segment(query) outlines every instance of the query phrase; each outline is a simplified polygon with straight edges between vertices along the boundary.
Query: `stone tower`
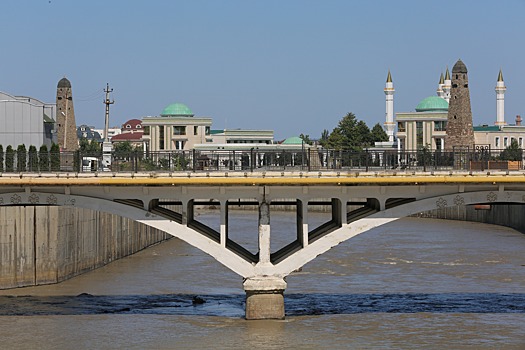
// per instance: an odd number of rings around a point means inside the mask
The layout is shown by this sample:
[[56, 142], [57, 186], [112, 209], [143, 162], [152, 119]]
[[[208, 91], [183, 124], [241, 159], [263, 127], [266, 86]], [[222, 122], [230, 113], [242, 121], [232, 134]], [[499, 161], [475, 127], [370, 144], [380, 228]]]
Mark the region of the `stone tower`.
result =
[[452, 75], [451, 80], [452, 84], [449, 104], [445, 142], [445, 148], [452, 151], [454, 148], [459, 149], [463, 149], [467, 148], [472, 149], [475, 142], [474, 137], [468, 80], [467, 68], [461, 60], [458, 60], [452, 70]]
[[394, 119], [394, 103], [393, 96], [395, 91], [392, 80], [391, 74], [389, 69], [386, 82], [384, 90], [386, 101], [386, 119], [384, 125], [384, 127], [389, 138], [389, 142], [394, 142], [394, 132], [395, 126]]
[[58, 83], [57, 88], [56, 109], [57, 113], [56, 118], [57, 141], [61, 151], [67, 151], [65, 152], [75, 151], [79, 148], [73, 103], [71, 83], [68, 79], [64, 77]]

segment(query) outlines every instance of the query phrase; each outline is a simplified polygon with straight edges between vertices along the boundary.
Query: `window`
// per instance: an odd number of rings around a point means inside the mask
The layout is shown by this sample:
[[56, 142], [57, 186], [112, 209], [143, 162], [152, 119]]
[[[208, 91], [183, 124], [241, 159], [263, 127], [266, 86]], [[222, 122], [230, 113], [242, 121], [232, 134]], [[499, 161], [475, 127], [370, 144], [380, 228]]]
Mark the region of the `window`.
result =
[[137, 129], [141, 129], [142, 128], [141, 124], [137, 124], [136, 127]]
[[206, 126], [205, 129], [205, 135], [210, 135], [211, 131], [210, 130], [210, 126]]
[[423, 141], [423, 122], [419, 121], [417, 122], [416, 123], [416, 145], [418, 149], [423, 147], [424, 146]]
[[198, 126], [194, 126], [194, 135], [198, 135]]
[[159, 148], [160, 150], [164, 150], [165, 146], [164, 148], [165, 143], [164, 140], [165, 140], [164, 135], [164, 126], [159, 126]]
[[125, 127], [125, 128], [130, 129], [131, 127], [130, 123], [129, 125], [128, 123]]
[[496, 149], [500, 147], [500, 139], [499, 137], [495, 137], [495, 147]]
[[143, 135], [150, 135], [150, 126], [144, 126], [144, 131]]
[[186, 126], [173, 126], [173, 134], [176, 135], [186, 135]]
[[435, 140], [436, 146], [436, 150], [442, 150], [442, 139], [440, 138], [436, 138]]
[[519, 143], [520, 148], [523, 147], [523, 139], [521, 136], [519, 139], [518, 145]]
[[398, 132], [406, 132], [406, 126], [405, 122], [398, 122]]
[[504, 147], [507, 147], [508, 145], [508, 137], [504, 137], [503, 144]]
[[178, 150], [183, 150], [184, 148], [184, 141], [178, 140], [176, 141], [175, 142], [175, 149]]
[[446, 129], [447, 121], [434, 121], [434, 131], [446, 131]]

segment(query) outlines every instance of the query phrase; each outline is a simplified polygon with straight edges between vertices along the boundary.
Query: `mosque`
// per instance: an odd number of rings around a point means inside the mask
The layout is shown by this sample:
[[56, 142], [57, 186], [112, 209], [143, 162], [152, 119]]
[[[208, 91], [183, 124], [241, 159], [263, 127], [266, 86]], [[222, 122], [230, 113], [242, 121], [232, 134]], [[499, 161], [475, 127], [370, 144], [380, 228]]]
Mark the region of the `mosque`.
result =
[[[448, 119], [451, 95], [451, 90], [456, 87], [452, 82], [450, 73], [447, 67], [445, 75], [441, 74], [435, 96], [429, 96], [418, 103], [414, 112], [396, 112], [394, 121], [394, 84], [389, 70], [384, 90], [386, 102], [386, 119], [384, 125], [385, 130], [389, 138], [389, 142], [380, 143], [376, 146], [383, 148], [396, 148], [400, 150], [416, 150], [426, 147], [433, 151], [451, 149], [450, 145], [446, 145], [447, 135], [447, 126], [450, 128]], [[509, 146], [513, 140], [517, 140], [519, 147], [524, 148], [525, 126], [521, 126], [521, 117], [516, 115], [515, 124], [507, 124], [505, 117], [504, 102], [505, 86], [501, 69], [495, 86], [496, 98], [496, 112], [497, 116], [494, 125], [487, 125], [473, 126], [470, 120], [470, 126], [462, 126], [473, 131], [474, 141], [473, 147], [482, 145], [491, 149], [503, 149]], [[466, 74], [467, 68], [460, 59], [455, 66]], [[470, 112], [470, 100], [467, 90], [468, 108]], [[468, 89], [468, 81], [464, 84]]]

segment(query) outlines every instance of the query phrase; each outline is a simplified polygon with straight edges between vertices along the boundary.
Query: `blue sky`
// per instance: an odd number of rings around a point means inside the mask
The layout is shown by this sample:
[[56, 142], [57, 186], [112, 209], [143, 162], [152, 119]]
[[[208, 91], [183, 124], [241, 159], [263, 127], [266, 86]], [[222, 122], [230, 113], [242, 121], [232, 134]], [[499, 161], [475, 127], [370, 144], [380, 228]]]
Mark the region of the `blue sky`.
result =
[[352, 112], [370, 126], [384, 122], [385, 106], [383, 90], [388, 70], [391, 70], [395, 87], [394, 108], [396, 112], [412, 111], [420, 100], [435, 93], [440, 73], [461, 58], [468, 67], [474, 124], [493, 124], [496, 118], [495, 82], [501, 67], [507, 88], [505, 107], [506, 122], [513, 123], [517, 113], [525, 117], [525, 0], [489, 1], [429, 1], [247, 0], [129, 1], [105, 0], [3, 0], [0, 12], [0, 27], [2, 34], [2, 52], [0, 56], [0, 90], [14, 95], [26, 95], [54, 103], [57, 83], [64, 75], [72, 82], [77, 123], [103, 127], [104, 119], [102, 92], [108, 81], [114, 91], [110, 125], [120, 125], [129, 119], [158, 114], [170, 103], [181, 102], [189, 106], [197, 116], [213, 117], [213, 129], [230, 128], [273, 129], [277, 140], [303, 133], [318, 139], [323, 129], [332, 130], [347, 112]]

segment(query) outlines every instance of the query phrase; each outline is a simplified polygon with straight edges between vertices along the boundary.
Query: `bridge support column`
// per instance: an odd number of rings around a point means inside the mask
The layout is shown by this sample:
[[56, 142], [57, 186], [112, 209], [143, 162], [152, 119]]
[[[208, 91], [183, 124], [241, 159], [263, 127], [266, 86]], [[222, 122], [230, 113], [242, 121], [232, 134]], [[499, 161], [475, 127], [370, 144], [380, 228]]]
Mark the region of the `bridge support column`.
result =
[[248, 320], [275, 319], [284, 319], [285, 315], [284, 304], [284, 291], [287, 285], [284, 279], [275, 277], [256, 277], [252, 278], [246, 279], [243, 285], [246, 292], [246, 301], [245, 318]]

